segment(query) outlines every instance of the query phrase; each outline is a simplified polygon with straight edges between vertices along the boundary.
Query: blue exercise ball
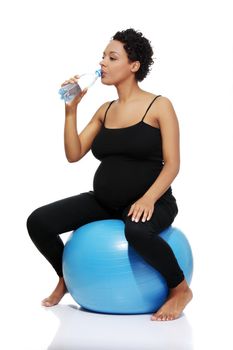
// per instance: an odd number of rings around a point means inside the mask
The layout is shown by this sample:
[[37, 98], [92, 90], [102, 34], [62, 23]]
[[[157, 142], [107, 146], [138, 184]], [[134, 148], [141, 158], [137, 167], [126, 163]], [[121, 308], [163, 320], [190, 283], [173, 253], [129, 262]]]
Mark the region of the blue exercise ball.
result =
[[[145, 261], [128, 243], [125, 237], [124, 231], [125, 223], [120, 220], [112, 219], [110, 220], [101, 220], [89, 223], [79, 228], [72, 233], [66, 243], [64, 248], [63, 259], [63, 270], [64, 278], [68, 291], [76, 302], [84, 308], [93, 311], [105, 313], [122, 314], [138, 314], [151, 313], [157, 310], [166, 300], [168, 293], [167, 283], [161, 274]], [[171, 247], [185, 276], [188, 283], [190, 284], [193, 270], [193, 261], [191, 248], [187, 239], [183, 233], [178, 229], [171, 226], [167, 229], [163, 231], [160, 235]]]

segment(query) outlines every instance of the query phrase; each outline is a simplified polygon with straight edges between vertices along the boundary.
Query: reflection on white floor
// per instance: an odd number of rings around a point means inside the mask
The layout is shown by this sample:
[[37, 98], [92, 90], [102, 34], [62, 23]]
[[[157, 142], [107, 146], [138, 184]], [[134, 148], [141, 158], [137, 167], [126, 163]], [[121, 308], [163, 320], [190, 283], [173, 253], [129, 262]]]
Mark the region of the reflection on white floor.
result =
[[23, 305], [15, 304], [12, 309], [8, 308], [8, 314], [3, 325], [4, 332], [1, 333], [0, 343], [0, 348], [6, 350], [111, 350], [193, 350], [192, 331], [190, 324], [186, 316], [182, 315], [178, 320], [167, 322], [150, 321], [150, 314], [138, 315], [118, 315], [94, 313], [80, 308], [68, 295], [63, 303], [50, 308], [42, 307], [38, 303]]
[[50, 308], [42, 307], [40, 301], [48, 289], [49, 281], [44, 284], [35, 283], [27, 284], [27, 290], [23, 289], [13, 290], [13, 279], [11, 290], [13, 294], [9, 300], [9, 294], [2, 298], [1, 313], [1, 326], [0, 349], [7, 350], [129, 350], [178, 350], [233, 349], [233, 343], [231, 335], [231, 313], [232, 307], [231, 300], [221, 298], [222, 285], [215, 285], [214, 292], [210, 293], [209, 286], [214, 283], [198, 284], [198, 289], [192, 288], [194, 292], [194, 299], [186, 308], [184, 313], [178, 320], [163, 322], [150, 320], [150, 314], [138, 315], [124, 315], [102, 314], [88, 311], [79, 307], [68, 293], [60, 304]]
[[150, 321], [150, 315], [111, 315], [94, 313], [83, 309], [73, 304], [66, 305], [62, 304], [46, 310], [47, 313], [52, 313], [59, 321], [59, 325], [52, 341], [48, 348], [50, 350], [58, 350], [91, 349], [100, 350], [109, 349], [113, 350], [118, 349], [130, 349], [135, 350], [139, 349], [146, 350], [152, 349], [167, 350], [183, 349], [188, 350], [192, 350], [192, 331], [187, 319], [184, 315], [178, 320], [170, 322], [158, 322]]

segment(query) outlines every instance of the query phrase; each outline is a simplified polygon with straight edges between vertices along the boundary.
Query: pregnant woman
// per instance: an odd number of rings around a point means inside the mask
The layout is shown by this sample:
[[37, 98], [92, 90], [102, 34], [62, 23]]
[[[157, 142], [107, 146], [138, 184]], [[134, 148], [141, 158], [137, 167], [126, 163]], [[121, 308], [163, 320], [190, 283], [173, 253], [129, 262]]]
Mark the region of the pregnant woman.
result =
[[[52, 306], [58, 303], [67, 291], [62, 273], [62, 257], [64, 245], [59, 235], [65, 232], [75, 230], [79, 227], [93, 221], [108, 219], [122, 219], [125, 224], [125, 235], [128, 242], [146, 261], [163, 275], [167, 282], [170, 292], [164, 305], [153, 313], [151, 320], [172, 320], [178, 318], [187, 304], [192, 298], [192, 293], [185, 279], [182, 271], [169, 245], [158, 234], [172, 224], [178, 212], [176, 200], [172, 193], [171, 185], [179, 170], [179, 129], [177, 117], [169, 98], [142, 90], [138, 83], [146, 77], [153, 62], [153, 51], [149, 41], [141, 33], [130, 28], [116, 33], [105, 48], [101, 62], [101, 83], [115, 86], [118, 96], [116, 100], [107, 102], [100, 106], [90, 121], [81, 133], [77, 133], [77, 107], [88, 90], [84, 90], [74, 100], [65, 104], [65, 116], [64, 141], [66, 157], [69, 162], [76, 162], [83, 158], [90, 149], [100, 163], [93, 180], [93, 189], [43, 206], [33, 211], [27, 220], [27, 229], [32, 240], [38, 249], [54, 268], [59, 278], [58, 284], [50, 295], [41, 302], [45, 306]], [[78, 81], [78, 75], [62, 83], [62, 85]]]

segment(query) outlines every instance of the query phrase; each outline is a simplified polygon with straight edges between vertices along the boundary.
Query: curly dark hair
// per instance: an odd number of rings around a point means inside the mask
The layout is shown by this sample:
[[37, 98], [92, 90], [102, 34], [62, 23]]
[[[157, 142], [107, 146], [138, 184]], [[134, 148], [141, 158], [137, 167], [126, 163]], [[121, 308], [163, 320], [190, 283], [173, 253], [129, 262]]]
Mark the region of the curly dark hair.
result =
[[138, 61], [140, 62], [140, 66], [139, 70], [135, 73], [135, 77], [137, 81], [142, 81], [147, 75], [151, 71], [151, 66], [154, 62], [153, 57], [152, 59], [153, 54], [153, 50], [148, 39], [144, 37], [142, 33], [133, 29], [134, 28], [130, 28], [125, 30], [116, 32], [116, 34], [111, 39], [119, 41], [125, 45], [123, 45], [128, 57], [130, 62]]

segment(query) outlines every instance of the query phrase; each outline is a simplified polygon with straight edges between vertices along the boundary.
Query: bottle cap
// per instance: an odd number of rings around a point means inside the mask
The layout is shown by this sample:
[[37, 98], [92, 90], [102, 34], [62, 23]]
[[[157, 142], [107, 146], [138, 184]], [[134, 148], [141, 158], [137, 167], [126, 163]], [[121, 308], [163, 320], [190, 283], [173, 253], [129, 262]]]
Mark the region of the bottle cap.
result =
[[101, 77], [101, 69], [99, 69], [95, 71], [95, 74], [99, 77]]

